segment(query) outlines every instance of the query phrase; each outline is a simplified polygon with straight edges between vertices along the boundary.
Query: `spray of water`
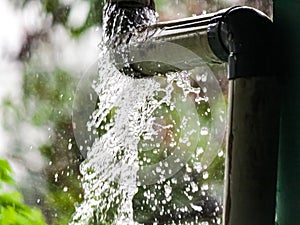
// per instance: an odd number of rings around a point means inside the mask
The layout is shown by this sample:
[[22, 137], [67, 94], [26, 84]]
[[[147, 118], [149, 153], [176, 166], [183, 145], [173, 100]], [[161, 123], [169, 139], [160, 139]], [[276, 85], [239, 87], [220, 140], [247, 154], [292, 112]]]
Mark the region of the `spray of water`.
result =
[[[195, 101], [201, 100], [205, 103], [205, 98], [201, 97], [201, 87], [193, 88], [189, 82], [190, 74], [186, 72], [168, 74], [165, 78], [160, 77], [143, 79], [135, 79], [120, 73], [111, 63], [104, 53], [99, 62], [99, 76], [98, 81], [94, 83], [94, 89], [99, 97], [97, 108], [93, 113], [88, 124], [88, 131], [102, 134], [94, 142], [87, 154], [87, 158], [81, 165], [81, 172], [83, 176], [84, 201], [76, 209], [71, 225], [103, 224], [132, 225], [149, 221], [146, 215], [152, 212], [158, 218], [150, 218], [150, 221], [154, 222], [168, 215], [174, 220], [184, 221], [187, 215], [198, 212], [200, 217], [204, 215], [212, 215], [213, 211], [221, 205], [204, 193], [209, 189], [207, 184], [198, 180], [207, 180], [209, 174], [205, 171], [211, 161], [202, 161], [206, 157], [203, 152], [213, 151], [204, 144], [198, 142], [200, 138], [203, 142], [207, 141], [211, 128], [203, 122], [199, 123], [197, 111], [194, 105]], [[175, 195], [180, 195], [185, 192], [191, 201], [185, 204], [175, 203], [180, 199]], [[203, 208], [209, 205], [212, 209], [205, 213]], [[199, 79], [208, 79], [202, 74]], [[175, 215], [185, 215], [177, 219]], [[211, 155], [211, 158], [215, 158], [217, 153]], [[186, 164], [192, 158], [192, 164]]]
[[84, 201], [77, 209], [72, 224], [107, 224], [134, 224], [132, 212], [132, 199], [137, 190], [136, 180], [136, 176], [138, 168], [137, 159], [137, 146], [141, 135], [149, 129], [151, 118], [151, 112], [159, 103], [153, 104], [153, 92], [159, 89], [159, 85], [155, 80], [149, 79], [143, 79], [137, 80], [123, 75], [103, 58], [100, 67], [99, 79], [95, 86], [95, 90], [99, 96], [99, 102], [96, 111], [92, 114], [92, 119], [89, 124], [89, 129], [99, 129], [105, 132], [100, 138], [96, 140], [92, 148], [88, 153], [86, 161], [81, 166], [81, 172], [84, 176], [83, 181], [83, 189], [85, 190]]
[[[99, 60], [99, 74], [97, 79], [93, 84], [93, 88], [98, 97], [96, 107], [87, 124], [87, 131], [91, 133], [90, 137], [96, 136], [86, 154], [86, 159], [81, 165], [80, 169], [83, 176], [82, 185], [84, 192], [84, 199], [82, 203], [76, 206], [76, 211], [69, 225], [88, 225], [92, 224], [107, 225], [168, 224], [191, 224], [205, 221], [205, 217], [216, 218], [221, 211], [219, 202], [211, 194], [215, 191], [213, 185], [209, 186], [207, 182], [209, 178], [208, 168], [220, 151], [225, 131], [225, 106], [222, 92], [215, 78], [209, 69], [198, 73], [194, 76], [187, 72], [180, 72], [167, 74], [163, 77], [158, 76], [144, 79], [135, 79], [120, 72], [113, 64], [106, 48], [103, 47]], [[121, 42], [128, 43], [128, 37], [118, 37], [118, 40], [113, 40], [111, 35], [106, 36], [106, 46], [112, 49], [111, 43]], [[184, 49], [178, 49], [173, 45], [166, 45], [169, 50], [181, 52]], [[114, 32], [119, 32], [122, 27], [113, 27]], [[192, 86], [191, 78], [197, 83], [196, 87]], [[207, 118], [199, 121], [199, 114]], [[162, 58], [162, 63], [173, 64]], [[218, 105], [218, 111], [211, 106]], [[134, 59], [144, 61], [149, 61], [149, 59]], [[215, 224], [219, 224], [220, 220], [215, 220]], [[155, 61], [159, 60], [156, 54]], [[153, 12], [149, 11], [153, 17]]]
[[[108, 58], [103, 55], [100, 62], [99, 69], [99, 80], [94, 84], [94, 88], [99, 97], [99, 101], [88, 125], [89, 130], [95, 132], [101, 131], [102, 136], [97, 139], [87, 154], [87, 158], [81, 165], [81, 172], [83, 175], [84, 202], [76, 209], [76, 213], [71, 224], [103, 224], [132, 225], [136, 223], [133, 220], [133, 208], [132, 201], [134, 196], [137, 192], [137, 174], [139, 167], [138, 152], [140, 140], [153, 140], [154, 135], [159, 145], [158, 134], [167, 128], [154, 129], [161, 125], [154, 116], [154, 112], [164, 104], [171, 106], [171, 94], [174, 89], [173, 84], [177, 76], [170, 76], [163, 88], [157, 79], [135, 79], [122, 74], [110, 63]], [[159, 92], [160, 99], [156, 99]], [[190, 139], [186, 138], [186, 142]]]

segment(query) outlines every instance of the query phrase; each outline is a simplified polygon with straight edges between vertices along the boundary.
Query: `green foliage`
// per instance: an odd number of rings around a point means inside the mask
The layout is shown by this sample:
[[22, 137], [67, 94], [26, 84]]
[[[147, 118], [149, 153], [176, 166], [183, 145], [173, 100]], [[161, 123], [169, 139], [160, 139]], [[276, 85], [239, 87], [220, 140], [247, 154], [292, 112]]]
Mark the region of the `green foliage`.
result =
[[4, 183], [11, 186], [15, 183], [11, 176], [12, 170], [7, 161], [0, 159], [0, 225], [46, 225], [39, 209], [31, 208], [23, 203], [22, 195], [16, 191], [12, 191], [8, 192], [3, 190]]
[[0, 188], [2, 188], [2, 183], [13, 184], [14, 182], [14, 181], [11, 176], [12, 170], [10, 167], [8, 162], [4, 160], [1, 160], [0, 158]]

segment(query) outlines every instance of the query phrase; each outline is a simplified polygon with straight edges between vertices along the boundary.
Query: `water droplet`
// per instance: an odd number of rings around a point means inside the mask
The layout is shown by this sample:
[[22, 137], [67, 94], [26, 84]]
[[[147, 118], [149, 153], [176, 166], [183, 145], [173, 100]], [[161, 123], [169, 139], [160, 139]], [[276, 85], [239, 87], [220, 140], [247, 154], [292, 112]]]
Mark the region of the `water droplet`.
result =
[[208, 179], [209, 175], [210, 174], [206, 171], [204, 171], [203, 174], [203, 179]]
[[58, 175], [59, 177], [58, 173], [55, 173], [54, 178], [54, 182], [57, 182], [58, 180]]
[[202, 171], [202, 166], [200, 162], [196, 162], [192, 165], [194, 165], [194, 169], [199, 173]]
[[186, 171], [187, 173], [191, 173], [192, 172], [192, 168], [187, 165], [186, 166]]
[[171, 195], [172, 191], [172, 187], [166, 184], [164, 185], [165, 195], [167, 197], [169, 197]]
[[185, 174], [183, 178], [185, 182], [186, 180], [187, 182], [190, 181], [191, 178], [190, 177], [188, 174]]
[[194, 193], [198, 191], [199, 189], [196, 183], [195, 182], [191, 182], [192, 192]]
[[224, 119], [222, 115], [220, 115], [219, 118], [221, 122], [224, 122]]
[[173, 184], [177, 184], [177, 179], [176, 178], [172, 178], [171, 181]]
[[202, 73], [201, 80], [202, 82], [206, 82], [207, 80], [207, 73], [203, 74]]
[[224, 154], [223, 150], [221, 149], [219, 149], [218, 154], [219, 157], [222, 157]]
[[203, 184], [201, 187], [202, 192], [203, 191], [207, 191], [209, 188], [208, 184]]
[[196, 150], [196, 157], [197, 157], [203, 153], [204, 151], [202, 147], [198, 147]]
[[200, 134], [203, 136], [205, 136], [209, 134], [209, 131], [207, 127], [202, 127], [200, 131]]
[[156, 171], [157, 173], [161, 173], [162, 171], [163, 170], [159, 167], [156, 167]]
[[191, 204], [191, 206], [195, 211], [202, 212], [203, 210], [203, 208], [202, 207], [197, 205]]
[[72, 148], [72, 143], [69, 143], [68, 146], [68, 150], [71, 150]]

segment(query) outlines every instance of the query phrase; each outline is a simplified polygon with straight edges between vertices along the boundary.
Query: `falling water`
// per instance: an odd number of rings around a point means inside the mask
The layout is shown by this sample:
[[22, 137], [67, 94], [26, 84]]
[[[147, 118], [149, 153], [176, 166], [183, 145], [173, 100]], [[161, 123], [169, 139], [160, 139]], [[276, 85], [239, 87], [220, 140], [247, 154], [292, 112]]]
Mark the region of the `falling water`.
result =
[[137, 80], [123, 75], [110, 64], [107, 64], [102, 57], [99, 75], [99, 80], [95, 85], [95, 90], [99, 96], [99, 101], [97, 109], [92, 116], [90, 123], [91, 129], [98, 128], [105, 132], [94, 144], [88, 153], [86, 161], [81, 166], [81, 173], [84, 175], [83, 180], [83, 189], [85, 190], [84, 201], [77, 209], [73, 224], [92, 224], [96, 221], [101, 221], [104, 225], [106, 220], [110, 224], [133, 224], [132, 205], [132, 198], [137, 191], [136, 178], [136, 174], [138, 169], [137, 154], [137, 148], [140, 137], [143, 133], [148, 132], [151, 120], [151, 112], [159, 105], [153, 97], [153, 92], [159, 90], [159, 84], [154, 79], [143, 79]]
[[[190, 81], [192, 75], [187, 72], [165, 74], [165, 77], [157, 77], [141, 79], [135, 79], [120, 73], [112, 63], [107, 51], [104, 47], [99, 59], [99, 73], [98, 80], [93, 83], [93, 87], [98, 96], [97, 106], [87, 125], [89, 132], [100, 134], [87, 153], [87, 158], [81, 165], [80, 170], [83, 176], [82, 185], [84, 192], [84, 201], [76, 206], [76, 211], [69, 225], [80, 225], [99, 224], [108, 225], [167, 224], [195, 224], [200, 221], [206, 223], [205, 218], [207, 217], [216, 224], [220, 224], [219, 216], [221, 211], [220, 202], [214, 196], [217, 188], [213, 185], [209, 185], [208, 160], [204, 162], [201, 158], [209, 158], [204, 150], [213, 151], [208, 147], [210, 126], [208, 121], [211, 115], [208, 99], [203, 96], [206, 91], [192, 85]], [[200, 82], [208, 80], [203, 72], [192, 78]], [[207, 118], [199, 123], [199, 113]], [[110, 42], [106, 40], [107, 45], [111, 47]]]
[[[195, 122], [195, 112], [192, 103], [188, 97], [191, 93], [195, 95], [193, 99], [199, 98], [201, 89], [192, 87], [189, 83], [189, 74], [185, 72], [168, 74], [166, 78], [161, 77], [142, 79], [135, 79], [122, 74], [111, 64], [104, 54], [100, 61], [98, 81], [94, 83], [94, 88], [99, 97], [99, 101], [88, 125], [90, 130], [101, 134], [87, 154], [87, 158], [81, 165], [81, 172], [83, 176], [82, 184], [84, 191], [84, 201], [76, 209], [71, 225], [103, 224], [132, 225], [147, 221], [147, 215], [149, 211], [158, 216], [169, 214], [171, 219], [179, 221], [182, 215], [182, 221], [190, 214], [198, 212], [200, 216], [212, 216], [215, 209], [221, 211], [219, 202], [208, 196], [209, 188], [207, 182], [199, 182], [199, 178], [204, 181], [208, 179], [208, 173], [205, 167], [198, 158], [202, 156], [206, 145], [197, 143], [197, 139], [202, 135], [202, 142], [207, 140], [208, 128], [204, 121], [200, 123]], [[158, 165], [147, 172], [152, 176], [154, 172], [161, 175], [166, 163], [168, 171], [174, 169], [169, 176], [154, 176], [154, 180], [143, 181], [143, 177], [139, 177], [140, 170], [154, 163]], [[177, 147], [179, 151], [190, 152], [189, 158], [194, 158], [191, 165], [185, 162], [188, 160], [177, 158], [181, 165], [179, 173], [170, 160]], [[176, 194], [186, 194], [191, 201], [188, 206], [176, 203]], [[180, 107], [176, 100], [186, 105], [181, 109], [193, 113], [179, 112], [179, 116], [175, 113]], [[153, 225], [157, 218], [152, 218]], [[167, 115], [173, 112], [175, 116]], [[147, 173], [141, 173], [147, 178]], [[212, 209], [202, 209], [207, 206]], [[165, 209], [160, 207], [165, 204]], [[180, 218], [174, 218], [178, 214]], [[183, 190], [173, 190], [179, 188]], [[159, 194], [154, 194], [156, 190]]]

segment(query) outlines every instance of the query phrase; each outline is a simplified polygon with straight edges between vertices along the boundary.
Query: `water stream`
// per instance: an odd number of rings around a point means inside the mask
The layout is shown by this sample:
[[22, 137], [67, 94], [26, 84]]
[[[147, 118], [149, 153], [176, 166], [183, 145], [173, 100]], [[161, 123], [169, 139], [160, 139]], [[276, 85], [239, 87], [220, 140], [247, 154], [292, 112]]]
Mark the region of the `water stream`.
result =
[[111, 224], [134, 224], [132, 221], [132, 198], [137, 191], [136, 176], [138, 168], [137, 155], [137, 147], [141, 134], [149, 131], [151, 111], [157, 107], [153, 102], [152, 96], [154, 91], [159, 89], [158, 83], [151, 79], [137, 80], [123, 75], [117, 71], [114, 67], [109, 64], [103, 63], [100, 67], [100, 73], [99, 80], [95, 86], [95, 90], [99, 96], [99, 101], [97, 110], [95, 111], [89, 124], [90, 129], [99, 129], [103, 134], [100, 138], [96, 140], [91, 149], [87, 155], [87, 159], [81, 166], [81, 172], [84, 176], [83, 183], [83, 187], [85, 191], [84, 201], [77, 210], [74, 221], [80, 220], [80, 224], [91, 224], [90, 220], [103, 221], [107, 221]]
[[113, 225], [162, 224], [221, 224], [222, 171], [223, 153], [222, 147], [226, 121], [226, 113], [224, 99], [219, 85], [209, 68], [199, 68], [192, 72], [183, 71], [150, 78], [136, 79], [122, 74], [112, 63], [107, 51], [104, 47], [99, 59], [99, 73], [97, 79], [93, 84], [93, 88], [98, 97], [96, 107], [87, 124], [87, 132], [93, 133], [96, 137], [86, 154], [86, 159], [81, 165], [80, 170], [83, 176], [82, 185], [84, 192], [84, 201], [76, 206], [76, 211], [70, 225], [106, 224]]

